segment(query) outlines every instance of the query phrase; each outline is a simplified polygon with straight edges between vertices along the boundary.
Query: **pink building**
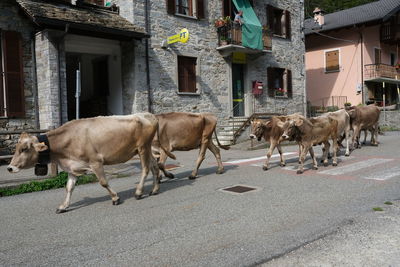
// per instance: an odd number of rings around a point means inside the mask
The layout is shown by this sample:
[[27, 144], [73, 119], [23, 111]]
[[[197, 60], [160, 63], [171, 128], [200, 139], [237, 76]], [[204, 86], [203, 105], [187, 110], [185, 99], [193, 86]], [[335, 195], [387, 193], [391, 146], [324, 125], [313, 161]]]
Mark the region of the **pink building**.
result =
[[345, 102], [349, 102], [353, 105], [375, 103], [382, 106], [385, 98], [385, 105], [394, 109], [399, 102], [400, 66], [399, 56], [400, 32], [400, 0], [381, 0], [330, 14], [325, 14], [322, 10], [315, 8], [314, 13], [314, 18], [305, 21], [306, 46], [306, 76], [307, 98], [311, 105], [318, 107], [336, 106], [342, 108]]

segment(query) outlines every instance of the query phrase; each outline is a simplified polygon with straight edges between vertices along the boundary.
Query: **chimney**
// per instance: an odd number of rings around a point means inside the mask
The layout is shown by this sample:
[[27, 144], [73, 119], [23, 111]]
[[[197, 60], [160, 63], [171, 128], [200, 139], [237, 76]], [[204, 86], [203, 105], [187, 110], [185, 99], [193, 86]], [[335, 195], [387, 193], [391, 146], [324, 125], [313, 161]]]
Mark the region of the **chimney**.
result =
[[324, 17], [325, 11], [324, 11], [321, 9], [317, 7], [316, 7], [313, 12], [314, 16], [314, 19], [315, 23], [318, 23], [320, 27], [321, 26], [325, 24], [324, 21]]

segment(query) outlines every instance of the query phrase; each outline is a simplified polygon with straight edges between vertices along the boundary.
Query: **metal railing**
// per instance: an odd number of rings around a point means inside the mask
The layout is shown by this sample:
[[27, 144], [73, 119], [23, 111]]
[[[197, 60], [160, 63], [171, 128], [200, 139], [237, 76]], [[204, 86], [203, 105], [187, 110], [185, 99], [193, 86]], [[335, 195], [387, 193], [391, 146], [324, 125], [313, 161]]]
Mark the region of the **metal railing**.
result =
[[378, 64], [368, 64], [364, 66], [365, 74], [365, 79], [386, 78], [396, 79], [396, 75], [399, 80], [400, 78], [400, 70], [393, 66], [385, 64], [380, 63]]
[[[230, 23], [226, 23], [225, 25], [218, 27], [217, 26], [218, 40], [218, 46], [222, 46], [230, 44], [243, 46], [242, 45], [242, 32], [241, 25], [237, 23], [231, 22]], [[263, 49], [266, 50], [271, 50], [272, 48], [272, 35], [271, 31], [263, 29], [262, 33], [263, 45]]]
[[309, 116], [315, 116], [317, 112], [318, 113], [323, 113], [328, 112], [335, 111], [339, 109], [344, 108], [344, 105], [347, 101], [347, 96], [329, 96], [331, 97], [327, 97], [316, 100], [314, 100], [310, 103], [308, 103], [307, 108], [308, 112], [307, 113], [311, 115]]

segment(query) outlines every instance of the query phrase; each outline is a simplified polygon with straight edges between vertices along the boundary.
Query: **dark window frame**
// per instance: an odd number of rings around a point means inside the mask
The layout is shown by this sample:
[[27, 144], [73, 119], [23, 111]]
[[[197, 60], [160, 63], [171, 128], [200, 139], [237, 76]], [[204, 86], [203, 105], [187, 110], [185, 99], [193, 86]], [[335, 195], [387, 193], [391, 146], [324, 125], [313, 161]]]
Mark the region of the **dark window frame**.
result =
[[[292, 78], [292, 74], [290, 69], [281, 68], [273, 67], [269, 67], [267, 68], [268, 88], [268, 95], [269, 97], [290, 99], [293, 97]], [[280, 88], [284, 90], [280, 91], [277, 89]]]
[[184, 94], [197, 95], [200, 93], [198, 88], [197, 79], [197, 64], [198, 58], [190, 56], [182, 55], [177, 55], [177, 78], [178, 90], [178, 94]]
[[[186, 17], [194, 19], [204, 19], [205, 17], [205, 0], [187, 0], [188, 5], [186, 6], [182, 5], [182, 0], [166, 0], [166, 3], [167, 13], [172, 15]], [[194, 7], [196, 7], [196, 14], [194, 14]], [[187, 13], [189, 14], [184, 14]]]
[[266, 9], [267, 17], [267, 21], [268, 27], [271, 31], [274, 37], [276, 37], [290, 40], [291, 38], [291, 16], [289, 11], [285, 10], [269, 5], [267, 5], [267, 11]]

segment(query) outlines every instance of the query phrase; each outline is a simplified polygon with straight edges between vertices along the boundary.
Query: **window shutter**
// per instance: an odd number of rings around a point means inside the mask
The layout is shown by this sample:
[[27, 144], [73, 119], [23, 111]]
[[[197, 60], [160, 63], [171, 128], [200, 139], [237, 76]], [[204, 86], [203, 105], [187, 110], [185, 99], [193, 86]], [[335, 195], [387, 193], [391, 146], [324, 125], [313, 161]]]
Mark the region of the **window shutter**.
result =
[[285, 11], [285, 23], [286, 39], [291, 39], [291, 21], [290, 12], [286, 10]]
[[269, 5], [267, 5], [267, 18], [268, 28], [272, 31], [270, 32], [275, 33], [274, 30], [274, 7]]
[[205, 11], [204, 0], [197, 0], [197, 17], [198, 19], [202, 19], [205, 18]]
[[267, 70], [268, 86], [268, 96], [270, 97], [274, 97], [274, 83], [273, 85], [274, 77], [274, 68], [268, 67]]
[[23, 84], [23, 66], [22, 49], [21, 36], [18, 32], [8, 31], [4, 31], [3, 34], [4, 55], [5, 75], [6, 86], [5, 91], [6, 91], [7, 107], [7, 116], [12, 117], [23, 117], [25, 114], [25, 104]]
[[175, 14], [175, 0], [166, 0], [167, 12], [169, 14]]
[[292, 98], [293, 97], [292, 82], [292, 75], [291, 70], [287, 69], [286, 69], [287, 87], [287, 93], [289, 98]]
[[178, 58], [178, 82], [179, 92], [187, 92], [194, 93], [197, 91], [196, 88], [196, 58], [180, 56]]
[[325, 56], [326, 58], [326, 71], [338, 71], [339, 69], [339, 50], [336, 50], [332, 51], [326, 52]]
[[0, 30], [0, 117], [2, 117], [5, 115], [4, 112], [4, 99], [3, 76], [4, 78], [2, 67], [2, 33]]

